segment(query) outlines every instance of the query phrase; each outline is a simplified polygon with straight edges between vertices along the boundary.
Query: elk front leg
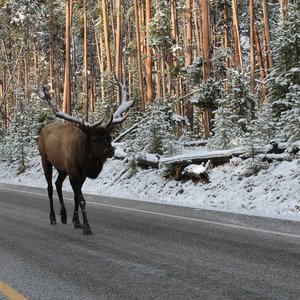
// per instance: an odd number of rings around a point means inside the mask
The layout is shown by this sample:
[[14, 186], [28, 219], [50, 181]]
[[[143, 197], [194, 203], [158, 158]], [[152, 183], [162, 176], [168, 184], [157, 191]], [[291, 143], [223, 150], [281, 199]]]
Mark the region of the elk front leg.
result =
[[61, 211], [60, 209], [61, 221], [64, 224], [68, 223], [67, 222], [67, 215], [63, 199], [62, 190], [62, 186], [63, 182], [65, 179], [67, 175], [67, 174], [63, 172], [59, 172], [58, 178], [57, 179], [55, 183], [59, 200], [60, 201]]
[[52, 176], [52, 164], [42, 157], [42, 164], [44, 172], [45, 177], [47, 182], [48, 198], [49, 196], [50, 206], [50, 224], [56, 224], [56, 219], [53, 202], [53, 195]]
[[[92, 233], [88, 221], [86, 213], [85, 204], [85, 200], [82, 193], [81, 189], [83, 182], [79, 182], [75, 180], [70, 178], [70, 182], [73, 190], [74, 191], [75, 211], [76, 209], [76, 202], [78, 203], [80, 207], [82, 212], [83, 222], [82, 226], [84, 235], [87, 235]], [[74, 222], [74, 226], [75, 228], [75, 224]]]

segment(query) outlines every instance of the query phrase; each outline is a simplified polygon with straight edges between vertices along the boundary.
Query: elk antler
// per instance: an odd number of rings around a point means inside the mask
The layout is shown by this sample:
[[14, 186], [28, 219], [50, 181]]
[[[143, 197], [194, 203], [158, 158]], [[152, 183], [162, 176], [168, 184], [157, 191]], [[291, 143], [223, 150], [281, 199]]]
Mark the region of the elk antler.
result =
[[103, 119], [93, 124], [89, 124], [88, 122], [84, 122], [84, 120], [73, 117], [62, 111], [56, 108], [53, 100], [52, 99], [47, 87], [45, 86], [40, 87], [42, 88], [37, 88], [30, 86], [29, 89], [32, 92], [36, 93], [42, 100], [46, 101], [51, 108], [55, 116], [64, 120], [69, 121], [84, 127], [96, 127], [100, 125], [103, 121]]
[[[133, 105], [134, 101], [135, 100], [128, 100], [128, 90], [126, 84], [121, 82], [117, 80], [115, 75], [114, 73], [114, 77], [115, 81], [119, 87], [119, 88], [121, 91], [121, 104], [113, 114], [108, 124], [107, 123], [107, 127], [112, 125], [115, 124], [119, 124], [123, 122], [128, 116], [128, 112], [129, 108]], [[125, 113], [125, 114], [123, 117], [122, 114]]]
[[[93, 128], [99, 126], [103, 121], [103, 119], [93, 124], [89, 124], [88, 122], [84, 122], [84, 120], [73, 117], [62, 111], [56, 108], [53, 100], [52, 99], [47, 87], [43, 85], [41, 88], [37, 88], [30, 86], [29, 91], [36, 93], [42, 100], [46, 101], [51, 108], [55, 116], [64, 120], [72, 122], [80, 126]], [[121, 83], [117, 81], [119, 86], [121, 89], [122, 100], [120, 105], [112, 116], [106, 127], [109, 127], [115, 124], [119, 124], [123, 122], [127, 117], [129, 113], [126, 113], [123, 117], [121, 113], [127, 112], [134, 102], [135, 101], [128, 101], [127, 98], [128, 94], [126, 85]]]

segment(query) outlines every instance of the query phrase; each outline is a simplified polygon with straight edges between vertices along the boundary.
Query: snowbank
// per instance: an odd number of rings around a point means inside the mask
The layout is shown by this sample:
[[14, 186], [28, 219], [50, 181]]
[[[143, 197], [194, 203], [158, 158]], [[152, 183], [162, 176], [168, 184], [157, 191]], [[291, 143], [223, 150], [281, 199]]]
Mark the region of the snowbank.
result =
[[[86, 180], [82, 192], [87, 193], [126, 198], [144, 201], [158, 202], [168, 204], [191, 207], [199, 209], [210, 209], [255, 215], [297, 220], [300, 221], [300, 159], [295, 159], [291, 161], [277, 161], [270, 163], [256, 163], [251, 160], [234, 159], [228, 164], [208, 170], [210, 183], [195, 183], [191, 181], [181, 182], [165, 178], [164, 169], [150, 169], [146, 170], [138, 169], [138, 173], [132, 174], [123, 161], [116, 159], [111, 159], [106, 164], [102, 172], [96, 180]], [[30, 166], [24, 174], [17, 175], [15, 167], [4, 162], [0, 162], [1, 173], [0, 182], [41, 187], [47, 187], [42, 171], [39, 157], [34, 157], [31, 161]], [[64, 184], [64, 190], [72, 190], [67, 180]]]

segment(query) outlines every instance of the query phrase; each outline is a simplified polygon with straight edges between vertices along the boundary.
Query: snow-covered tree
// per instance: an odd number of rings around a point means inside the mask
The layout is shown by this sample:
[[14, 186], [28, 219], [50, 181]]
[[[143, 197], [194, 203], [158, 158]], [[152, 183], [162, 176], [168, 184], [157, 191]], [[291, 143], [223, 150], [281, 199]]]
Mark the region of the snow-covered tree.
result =
[[[300, 141], [300, 85], [296, 84], [292, 85], [290, 85], [289, 90], [289, 91], [286, 95], [286, 99], [289, 104], [289, 110], [284, 111], [281, 116], [281, 120], [283, 129], [283, 133], [284, 133], [289, 145], [293, 145], [293, 142]], [[300, 72], [299, 75], [300, 77]]]
[[2, 141], [0, 145], [0, 149], [2, 160], [6, 161], [9, 163], [15, 163], [18, 173], [23, 173], [25, 170], [29, 161], [33, 157], [37, 154], [37, 142], [40, 126], [41, 128], [41, 122], [43, 118], [40, 112], [41, 112], [39, 105], [34, 99], [30, 105], [26, 102], [20, 99], [19, 100], [18, 108], [15, 113], [8, 133]]
[[217, 101], [218, 105], [218, 109], [214, 112], [216, 116], [214, 121], [213, 136], [209, 140], [207, 146], [213, 149], [227, 149], [232, 147], [232, 142], [235, 137], [235, 133], [234, 126], [235, 128], [234, 119], [234, 114], [230, 109], [226, 100], [224, 99], [218, 99]]
[[175, 153], [179, 151], [179, 147], [175, 133], [174, 124], [177, 120], [174, 116], [174, 114], [170, 114], [169, 107], [163, 101], [154, 102], [154, 103], [148, 107], [146, 112], [139, 122], [139, 126], [132, 137], [128, 143], [129, 148], [131, 148], [132, 152], [139, 154], [140, 152], [162, 155], [170, 155]]
[[265, 103], [262, 107], [257, 113], [257, 116], [252, 124], [251, 133], [260, 144], [264, 144], [268, 143], [273, 139], [275, 138], [276, 132], [276, 122], [275, 124], [274, 119], [272, 116], [272, 111], [271, 107], [269, 103]]
[[170, 33], [171, 25], [170, 12], [169, 8], [170, 4], [163, 0], [158, 1], [158, 6], [156, 11], [154, 15], [151, 19], [149, 26], [150, 46], [159, 52], [166, 50], [170, 50], [173, 44], [172, 37], [171, 39]]
[[249, 83], [242, 74], [233, 70], [228, 70], [227, 92], [218, 102], [218, 109], [214, 112], [216, 113], [213, 130], [214, 135], [209, 143], [209, 147], [215, 148], [219, 147], [223, 149], [237, 146], [244, 145], [248, 134], [251, 129], [252, 121], [255, 117], [255, 101], [254, 97], [249, 90]]
[[295, 103], [297, 98], [293, 97], [298, 94], [297, 89], [299, 89], [300, 83], [300, 5], [299, 1], [289, 1], [287, 13], [283, 21], [279, 21], [279, 24], [273, 29], [273, 36], [277, 37], [272, 42], [272, 51], [274, 66], [269, 75], [267, 82], [269, 93], [269, 98], [275, 118], [277, 118], [279, 127], [278, 130], [282, 131], [286, 124], [286, 119], [289, 113], [284, 113], [285, 111], [289, 111]]

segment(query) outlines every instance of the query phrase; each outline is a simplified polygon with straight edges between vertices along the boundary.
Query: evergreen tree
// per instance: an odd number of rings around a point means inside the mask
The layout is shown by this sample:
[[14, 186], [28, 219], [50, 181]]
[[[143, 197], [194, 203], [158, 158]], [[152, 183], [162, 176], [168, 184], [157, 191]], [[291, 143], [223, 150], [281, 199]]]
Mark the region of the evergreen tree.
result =
[[234, 126], [235, 128], [234, 120], [234, 116], [233, 112], [229, 108], [226, 99], [218, 99], [217, 101], [218, 105], [218, 109], [214, 112], [216, 116], [214, 121], [213, 136], [209, 140], [207, 146], [213, 149], [227, 149], [232, 147], [232, 141], [235, 137], [235, 133]]
[[168, 106], [163, 103], [165, 102], [155, 102], [150, 106], [148, 107], [146, 112], [144, 116], [140, 119], [138, 127], [134, 134], [128, 142], [128, 147], [135, 153], [142, 153], [140, 152], [162, 155], [170, 155], [180, 151], [180, 148], [178, 142], [176, 142], [176, 137], [174, 127], [174, 114], [171, 115]]
[[252, 131], [255, 136], [257, 140], [259, 140], [260, 144], [264, 144], [268, 143], [273, 139], [275, 138], [276, 130], [276, 124], [272, 116], [272, 111], [271, 107], [269, 103], [265, 103], [262, 107], [260, 111], [258, 111], [257, 116], [253, 125]]
[[41, 117], [40, 108], [38, 104], [34, 99], [30, 106], [26, 101], [19, 100], [19, 104], [13, 119], [8, 133], [3, 140], [0, 145], [0, 149], [2, 160], [15, 164], [17, 169], [18, 173], [23, 173], [25, 170], [31, 158], [37, 155], [37, 142], [39, 130], [41, 126]]
[[289, 90], [289, 91], [286, 95], [286, 99], [289, 104], [289, 110], [287, 110], [282, 113], [281, 120], [283, 128], [283, 132], [290, 146], [295, 142], [300, 140], [300, 129], [299, 131], [300, 125], [300, 85], [294, 84], [296, 85], [290, 85]]
[[288, 9], [287, 14], [284, 20], [279, 22], [278, 26], [275, 27], [273, 31], [273, 36], [276, 36], [272, 43], [272, 53], [274, 62], [274, 66], [270, 73], [267, 83], [269, 91], [269, 98], [274, 116], [277, 121], [279, 126], [278, 130], [282, 131], [286, 123], [287, 112], [282, 116], [283, 112], [290, 110], [295, 103], [291, 104], [297, 100], [290, 96], [292, 95], [296, 95], [300, 85], [300, 5], [299, 1], [291, 1], [288, 5]]
[[166, 51], [164, 50], [170, 51], [172, 46], [173, 46], [173, 42], [171, 37], [169, 33], [170, 33], [170, 20], [169, 3], [164, 0], [160, 0], [158, 3], [158, 7], [154, 15], [151, 19], [149, 26], [150, 42], [151, 47], [159, 52]]
[[240, 73], [233, 70], [228, 70], [228, 78], [231, 78], [227, 83], [227, 88], [226, 95], [221, 98], [218, 102], [219, 108], [215, 111], [216, 115], [214, 122], [214, 127], [213, 129], [214, 135], [208, 145], [213, 148], [219, 147], [223, 149], [244, 145], [246, 142], [247, 136], [251, 130], [252, 122], [255, 118], [255, 99], [249, 90], [249, 82]]

